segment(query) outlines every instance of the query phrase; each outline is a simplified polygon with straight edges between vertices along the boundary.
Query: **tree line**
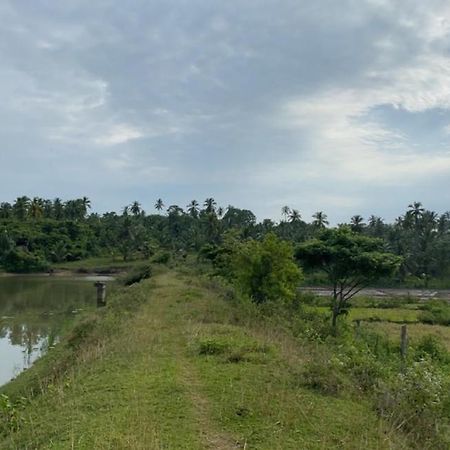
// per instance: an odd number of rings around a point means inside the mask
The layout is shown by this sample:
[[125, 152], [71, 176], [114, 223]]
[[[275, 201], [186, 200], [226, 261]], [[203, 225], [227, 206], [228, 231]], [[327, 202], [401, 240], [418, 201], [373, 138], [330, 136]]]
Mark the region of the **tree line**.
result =
[[[53, 200], [20, 196], [12, 203], [0, 202], [0, 263], [7, 271], [41, 271], [53, 263], [78, 260], [94, 256], [117, 256], [125, 260], [133, 258], [148, 258], [160, 249], [176, 252], [197, 252], [202, 255], [212, 254], [223, 245], [230, 233], [242, 242], [252, 239], [260, 242], [270, 233], [296, 247], [305, 242], [316, 239], [330, 228], [327, 216], [323, 211], [315, 212], [309, 222], [305, 220], [298, 209], [283, 206], [279, 222], [267, 219], [258, 222], [252, 211], [231, 206], [221, 208], [212, 196], [201, 202], [194, 200], [184, 207], [174, 204], [166, 206], [161, 197], [154, 202], [155, 212], [146, 213], [138, 201], [134, 201], [119, 212], [109, 212], [101, 215], [90, 211], [91, 201], [86, 197], [64, 201], [59, 198]], [[332, 227], [337, 229], [346, 228], [358, 235], [379, 239], [385, 251], [403, 257], [396, 276], [399, 282], [407, 280], [427, 286], [431, 279], [443, 279], [450, 274], [450, 211], [440, 214], [426, 209], [420, 202], [414, 202], [392, 223], [387, 223], [380, 217], [373, 215], [365, 219], [359, 215], [352, 216], [347, 223]]]

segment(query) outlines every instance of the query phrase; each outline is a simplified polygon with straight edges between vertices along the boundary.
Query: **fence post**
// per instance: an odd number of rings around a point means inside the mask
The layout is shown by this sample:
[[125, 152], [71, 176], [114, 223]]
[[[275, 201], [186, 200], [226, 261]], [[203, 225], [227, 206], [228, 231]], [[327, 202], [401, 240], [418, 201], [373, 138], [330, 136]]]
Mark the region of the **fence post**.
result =
[[102, 307], [106, 306], [106, 283], [101, 282], [97, 282], [93, 285], [97, 288], [97, 307]]
[[402, 325], [401, 330], [401, 347], [400, 345], [401, 355], [404, 360], [405, 359], [407, 354], [408, 344], [408, 340], [407, 325]]

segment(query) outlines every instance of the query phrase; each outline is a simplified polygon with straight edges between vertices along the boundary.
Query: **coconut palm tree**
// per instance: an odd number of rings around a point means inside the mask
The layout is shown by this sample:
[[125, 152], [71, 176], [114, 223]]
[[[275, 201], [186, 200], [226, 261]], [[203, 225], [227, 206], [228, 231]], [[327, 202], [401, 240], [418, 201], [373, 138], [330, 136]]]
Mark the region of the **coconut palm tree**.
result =
[[85, 196], [80, 199], [80, 205], [83, 216], [86, 216], [88, 211], [91, 207], [91, 202], [89, 198]]
[[301, 220], [301, 216], [300, 212], [296, 209], [292, 209], [289, 214], [289, 221], [292, 223], [298, 222]]
[[425, 211], [421, 202], [414, 202], [408, 206], [409, 209], [407, 213], [408, 214], [413, 217], [415, 225], [417, 225], [420, 219]]
[[314, 220], [312, 223], [313, 226], [317, 228], [322, 229], [326, 227], [329, 223], [327, 219], [327, 215], [323, 212], [319, 211], [315, 213], [312, 216]]
[[38, 219], [42, 217], [43, 211], [42, 203], [42, 199], [38, 198], [39, 197], [34, 197], [29, 207], [29, 215], [34, 219]]
[[289, 206], [283, 206], [281, 210], [282, 215], [284, 216], [284, 220], [287, 221], [289, 216], [291, 212], [291, 211]]
[[140, 215], [142, 210], [141, 207], [140, 203], [138, 201], [134, 201], [130, 206], [129, 209], [131, 213], [135, 216], [136, 216]]
[[160, 197], [156, 202], [154, 206], [157, 211], [160, 212], [164, 209], [165, 206], [162, 199]]
[[25, 219], [28, 213], [29, 208], [30, 204], [30, 200], [27, 196], [23, 196], [17, 198], [13, 206], [14, 212], [14, 214], [17, 218], [21, 220]]
[[215, 212], [216, 202], [213, 198], [207, 198], [204, 203], [204, 205], [206, 213], [213, 213]]
[[198, 217], [199, 209], [199, 203], [196, 201], [198, 200], [193, 200], [186, 206], [188, 213], [189, 213], [191, 217], [196, 218]]
[[351, 219], [350, 223], [351, 225], [351, 229], [356, 232], [361, 232], [364, 227], [364, 219], [362, 216], [358, 215], [354, 215]]
[[53, 202], [53, 213], [54, 217], [56, 220], [60, 220], [63, 218], [64, 214], [64, 208], [63, 201], [59, 198], [55, 198]]

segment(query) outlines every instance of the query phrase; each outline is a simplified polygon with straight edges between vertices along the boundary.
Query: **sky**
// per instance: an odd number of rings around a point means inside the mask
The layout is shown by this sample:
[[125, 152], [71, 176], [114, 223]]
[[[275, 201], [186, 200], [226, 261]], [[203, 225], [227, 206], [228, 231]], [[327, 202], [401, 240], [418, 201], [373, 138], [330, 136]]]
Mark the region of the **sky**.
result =
[[89, 196], [95, 211], [117, 210], [137, 199], [149, 213], [160, 196], [166, 204], [186, 205], [193, 199], [215, 198], [220, 205], [250, 209], [260, 218], [280, 219], [283, 205], [298, 209], [307, 222], [315, 211], [325, 211], [332, 223], [348, 221], [351, 216], [376, 214], [391, 222], [414, 201], [420, 201], [428, 208], [440, 212], [450, 210], [450, 2], [437, 0], [227, 0], [127, 0], [70, 0], [1, 0], [0, 11], [0, 201], [11, 201], [19, 195], [71, 198]]

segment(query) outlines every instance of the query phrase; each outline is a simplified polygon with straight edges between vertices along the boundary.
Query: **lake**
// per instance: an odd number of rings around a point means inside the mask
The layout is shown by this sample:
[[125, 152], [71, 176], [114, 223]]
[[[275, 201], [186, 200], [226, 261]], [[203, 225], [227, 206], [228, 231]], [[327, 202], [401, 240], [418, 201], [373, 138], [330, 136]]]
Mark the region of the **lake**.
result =
[[0, 385], [5, 383], [27, 368], [50, 347], [57, 342], [63, 325], [73, 318], [83, 310], [96, 308], [96, 290], [94, 286], [95, 280], [108, 281], [108, 277], [76, 277], [70, 278], [51, 276], [5, 276], [0, 278]]

